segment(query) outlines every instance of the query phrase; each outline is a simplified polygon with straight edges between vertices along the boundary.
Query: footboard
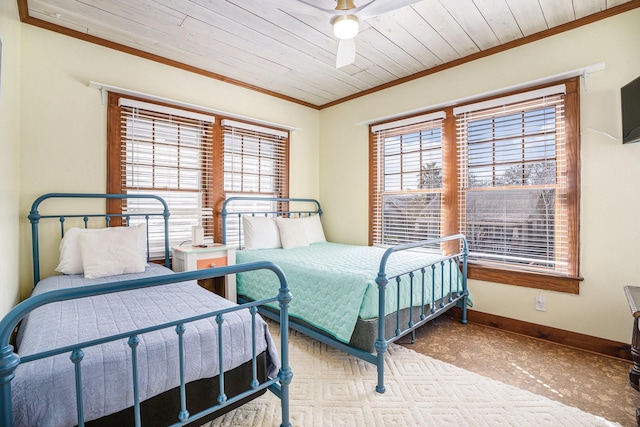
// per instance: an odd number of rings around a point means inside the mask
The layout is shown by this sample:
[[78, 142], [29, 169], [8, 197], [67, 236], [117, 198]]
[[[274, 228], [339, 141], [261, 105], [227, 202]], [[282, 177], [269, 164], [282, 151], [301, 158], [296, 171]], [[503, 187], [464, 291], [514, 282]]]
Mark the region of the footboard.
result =
[[[375, 345], [377, 354], [378, 380], [376, 391], [384, 394], [384, 355], [389, 344], [410, 333], [415, 337], [415, 330], [419, 327], [457, 305], [462, 309], [462, 323], [467, 323], [467, 299], [469, 294], [467, 287], [467, 262], [468, 248], [465, 236], [460, 234], [395, 246], [386, 250], [381, 260], [376, 282], [379, 290], [378, 335]], [[439, 246], [452, 241], [459, 241], [459, 252], [449, 255], [444, 255], [439, 259], [418, 267], [389, 276], [387, 272], [390, 257], [394, 254], [424, 248], [431, 248], [435, 245]], [[390, 282], [396, 282], [395, 325], [393, 335], [389, 338], [386, 311], [387, 287]], [[404, 292], [408, 293], [410, 300], [408, 307], [408, 319], [405, 324], [401, 322], [401, 294]], [[422, 301], [412, 301], [417, 292]]]
[[[133, 388], [133, 404], [136, 426], [141, 426], [138, 375], [137, 347], [142, 335], [173, 327], [178, 341], [178, 351], [181, 407], [179, 413], [175, 414], [176, 425], [182, 425], [196, 421], [220, 409], [233, 404], [240, 400], [268, 389], [281, 398], [282, 414], [282, 426], [289, 426], [289, 385], [292, 379], [292, 372], [289, 366], [288, 349], [288, 308], [291, 297], [284, 273], [274, 264], [267, 261], [246, 264], [124, 281], [99, 284], [77, 288], [56, 290], [35, 295], [19, 304], [0, 321], [0, 427], [13, 426], [12, 391], [12, 381], [19, 365], [67, 353], [75, 375], [78, 426], [84, 425], [83, 390], [83, 363], [84, 351], [92, 347], [121, 340], [126, 341], [130, 349], [132, 384], [125, 386]], [[50, 303], [175, 283], [223, 276], [258, 269], [271, 270], [280, 280], [279, 294], [271, 298], [231, 307], [195, 316], [79, 343], [22, 357], [17, 354], [10, 342], [11, 334], [22, 319], [37, 308]], [[219, 392], [217, 403], [192, 415], [189, 411], [184, 372], [185, 360], [185, 348], [182, 339], [185, 330], [192, 322], [213, 317], [218, 326], [217, 358], [219, 365]], [[253, 376], [247, 391], [230, 398], [225, 395], [224, 351], [221, 329], [227, 316], [239, 310], [249, 310], [251, 314], [253, 335]], [[255, 329], [257, 306], [277, 302], [280, 308], [280, 324], [281, 344], [280, 355], [281, 365], [277, 376], [262, 382], [257, 379], [256, 354], [255, 346], [257, 333]]]
[[[378, 376], [376, 391], [384, 394], [384, 357], [389, 344], [414, 331], [432, 319], [458, 305], [462, 311], [462, 323], [467, 323], [467, 261], [468, 249], [465, 237], [460, 234], [395, 246], [385, 250], [376, 247], [374, 257], [360, 257], [353, 266], [326, 256], [321, 250], [309, 252], [314, 258], [305, 258], [302, 253], [294, 255], [275, 252], [281, 250], [286, 251], [284, 242], [281, 249], [278, 241], [270, 241], [256, 251], [258, 257], [248, 256], [248, 260], [269, 259], [284, 268], [298, 296], [304, 292], [310, 283], [317, 284], [324, 276], [330, 276], [332, 284], [349, 279], [341, 273], [354, 274], [355, 270], [364, 278], [362, 286], [378, 286], [377, 298], [361, 299], [355, 306], [358, 312], [349, 307], [348, 319], [362, 325], [361, 335], [354, 340], [355, 331], [351, 329], [351, 341], [318, 323], [318, 317], [311, 320], [294, 307], [290, 324], [292, 328], [317, 340], [377, 366]], [[322, 211], [318, 200], [276, 198], [232, 197], [225, 201], [222, 210], [224, 242], [243, 248], [243, 217], [278, 218], [320, 218]], [[340, 297], [331, 302], [332, 310], [346, 317]], [[309, 246], [325, 240], [316, 238], [317, 234], [306, 229]], [[275, 310], [264, 310], [263, 314], [276, 320], [278, 315]], [[313, 296], [306, 295], [296, 301], [314, 301]], [[267, 289], [265, 282], [260, 281], [260, 290]], [[309, 274], [298, 271], [300, 265]], [[263, 235], [270, 232], [265, 224]], [[249, 294], [247, 300], [258, 299]], [[351, 295], [341, 295], [346, 300]], [[289, 203], [296, 205], [290, 210]]]

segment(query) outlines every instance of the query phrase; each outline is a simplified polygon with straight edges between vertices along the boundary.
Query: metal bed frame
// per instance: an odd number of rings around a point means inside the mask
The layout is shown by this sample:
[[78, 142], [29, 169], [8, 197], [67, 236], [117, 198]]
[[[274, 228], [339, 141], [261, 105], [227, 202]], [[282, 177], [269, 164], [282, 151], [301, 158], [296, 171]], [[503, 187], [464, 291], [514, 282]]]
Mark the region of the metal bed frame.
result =
[[[466, 238], [462, 233], [450, 236], [389, 247], [381, 258], [377, 275], [374, 279], [378, 286], [378, 314], [377, 337], [375, 344], [376, 353], [370, 353], [337, 340], [290, 317], [289, 323], [291, 328], [335, 348], [357, 357], [377, 366], [377, 384], [375, 388], [378, 393], [385, 393], [384, 376], [384, 356], [389, 344], [410, 333], [413, 341], [415, 340], [415, 330], [453, 307], [457, 306], [461, 307], [461, 323], [467, 324], [467, 301], [469, 294], [467, 287], [467, 264], [468, 250]], [[298, 198], [264, 198], [239, 196], [227, 198], [222, 207], [223, 243], [227, 245], [227, 221], [234, 218], [238, 221], [238, 249], [242, 249], [242, 215], [263, 215], [267, 217], [283, 216], [288, 217], [299, 217], [323, 213], [319, 203], [316, 199]], [[400, 320], [400, 297], [395, 312], [395, 332], [391, 338], [385, 338], [385, 313], [386, 285], [393, 280], [397, 280], [398, 286], [403, 276], [410, 277], [411, 295], [415, 286], [422, 286], [423, 303], [418, 307], [412, 303], [409, 308], [409, 321], [403, 326]], [[427, 246], [427, 247], [456, 240], [460, 241], [459, 252], [449, 255], [444, 255], [436, 261], [426, 264], [420, 268], [405, 272], [389, 277], [386, 272], [389, 257], [394, 253]], [[424, 298], [425, 292], [425, 273], [429, 268], [433, 272], [437, 268], [444, 269], [445, 263], [455, 263], [462, 274], [462, 292], [451, 292], [451, 284], [448, 295], [445, 299], [444, 273], [440, 284], [430, 283], [433, 295], [435, 286], [442, 286], [442, 299], [431, 303], [429, 309], [425, 310]], [[255, 211], [229, 208], [234, 202], [268, 201], [277, 203], [278, 209], [267, 211]], [[289, 202], [303, 204], [312, 204], [315, 208], [288, 210]], [[277, 321], [278, 313], [261, 308], [260, 313]], [[414, 310], [420, 310], [419, 321], [414, 322]]]
[[[257, 262], [238, 265], [87, 286], [46, 292], [26, 299], [13, 308], [0, 322], [0, 427], [9, 427], [13, 425], [11, 385], [15, 370], [21, 364], [65, 353], [69, 354], [75, 370], [77, 413], [80, 426], [84, 426], [82, 390], [81, 384], [83, 349], [117, 340], [127, 340], [131, 350], [134, 399], [134, 417], [136, 426], [141, 426], [136, 351], [139, 335], [165, 328], [174, 328], [178, 339], [180, 370], [180, 411], [176, 416], [175, 426], [191, 423], [251, 396], [269, 390], [281, 398], [282, 426], [290, 426], [289, 415], [289, 388], [293, 375], [289, 365], [288, 344], [288, 308], [291, 297], [285, 275], [279, 267], [269, 262]], [[277, 295], [271, 298], [202, 314], [195, 316], [80, 343], [23, 357], [15, 353], [10, 341], [14, 329], [26, 315], [39, 307], [50, 303], [128, 290], [145, 288], [179, 282], [224, 276], [258, 269], [271, 270], [279, 279], [280, 287]], [[184, 349], [182, 339], [186, 324], [206, 318], [215, 318], [218, 325], [218, 357], [221, 373], [218, 379], [220, 392], [216, 404], [195, 414], [190, 414], [187, 405], [188, 401], [185, 389], [184, 366]], [[225, 375], [222, 371], [223, 356], [221, 327], [228, 313], [247, 309], [251, 312], [253, 337], [252, 379], [249, 390], [227, 399], [225, 393]], [[259, 305], [278, 302], [280, 308], [281, 364], [277, 377], [260, 383], [257, 376], [255, 341], [255, 318]], [[38, 223], [41, 218], [59, 218], [63, 234], [65, 217], [82, 217], [86, 225], [89, 217], [99, 216], [107, 218], [108, 227], [110, 215], [101, 214], [91, 215], [39, 215], [38, 210], [39, 203], [51, 198], [87, 198], [120, 199], [139, 197], [131, 195], [51, 193], [38, 198], [33, 204], [29, 217], [32, 224], [33, 235], [34, 277], [39, 280]], [[162, 213], [140, 214], [146, 217], [148, 226], [149, 216], [160, 215], [164, 217], [164, 230], [168, 230], [169, 213], [165, 201], [157, 196], [144, 195], [141, 197], [159, 200], [163, 207]], [[165, 261], [168, 266], [168, 237], [165, 237]]]

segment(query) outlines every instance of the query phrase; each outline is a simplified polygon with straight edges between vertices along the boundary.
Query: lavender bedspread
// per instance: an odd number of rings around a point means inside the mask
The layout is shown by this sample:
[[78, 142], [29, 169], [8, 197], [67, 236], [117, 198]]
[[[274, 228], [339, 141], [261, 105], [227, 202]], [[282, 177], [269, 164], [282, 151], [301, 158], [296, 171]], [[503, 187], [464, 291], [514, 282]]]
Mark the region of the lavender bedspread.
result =
[[[20, 327], [16, 352], [22, 356], [79, 342], [222, 309], [234, 304], [202, 288], [194, 281], [122, 292], [49, 304], [37, 309], [28, 316]], [[67, 353], [57, 356], [20, 365], [12, 382], [14, 421], [16, 426], [71, 426], [77, 424], [75, 393], [74, 366]], [[82, 372], [85, 420], [91, 420], [116, 412], [133, 405], [131, 351], [125, 339], [84, 349]], [[143, 400], [178, 386], [179, 379], [178, 339], [173, 327], [139, 336], [138, 355], [139, 398]], [[186, 360], [186, 382], [218, 375], [217, 324], [213, 318], [186, 325], [184, 337]], [[223, 334], [223, 352], [224, 370], [232, 369], [252, 359], [251, 336], [251, 317], [247, 309], [225, 315]], [[40, 281], [33, 294], [64, 288], [173, 273], [164, 267], [153, 264], [144, 273], [115, 276], [101, 279], [86, 280], [81, 276], [54, 276]], [[276, 377], [280, 362], [276, 347], [263, 320], [258, 317], [257, 353], [268, 349], [269, 376]]]

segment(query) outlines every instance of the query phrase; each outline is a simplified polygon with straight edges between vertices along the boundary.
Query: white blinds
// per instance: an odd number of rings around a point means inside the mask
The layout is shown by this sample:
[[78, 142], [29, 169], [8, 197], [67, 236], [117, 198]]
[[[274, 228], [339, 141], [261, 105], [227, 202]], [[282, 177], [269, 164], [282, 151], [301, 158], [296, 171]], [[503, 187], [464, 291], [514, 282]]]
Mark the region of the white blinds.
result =
[[567, 155], [565, 137], [564, 96], [559, 94], [488, 108], [463, 112], [457, 117], [460, 229], [468, 239], [471, 259], [475, 262], [557, 273], [566, 274], [568, 257], [567, 168]]
[[184, 118], [192, 119], [197, 121], [215, 123], [215, 116], [207, 115], [193, 111], [176, 108], [142, 101], [125, 98], [119, 98], [118, 103], [119, 107], [130, 107], [134, 109], [151, 111], [169, 116], [174, 116]]
[[435, 115], [423, 116], [425, 120], [404, 120], [371, 127], [374, 134], [372, 150], [372, 184], [374, 188], [372, 195], [373, 200], [372, 237], [375, 244], [397, 244], [439, 237], [441, 233], [442, 181], [443, 171], [442, 150], [443, 128], [443, 113], [436, 113]]
[[[229, 120], [223, 120], [223, 157], [224, 189], [225, 197], [244, 195], [271, 197], [288, 197], [288, 132]], [[239, 224], [231, 220], [227, 225], [227, 242], [238, 242]], [[268, 202], [260, 203], [253, 201], [251, 206], [265, 210], [277, 211], [276, 202]]]
[[560, 84], [558, 85], [550, 86], [534, 90], [519, 93], [512, 95], [504, 96], [483, 101], [467, 104], [454, 108], [453, 112], [456, 117], [465, 113], [474, 112], [482, 110], [487, 110], [491, 108], [501, 107], [506, 105], [517, 104], [522, 102], [540, 99], [554, 95], [565, 94], [566, 92], [566, 84]]
[[287, 133], [269, 133], [258, 130], [254, 127], [238, 126], [229, 121], [223, 121], [224, 149], [224, 193], [262, 194], [272, 196], [280, 196], [285, 192], [287, 157]]
[[421, 123], [425, 123], [440, 119], [445, 119], [446, 115], [444, 111], [439, 111], [437, 112], [424, 114], [410, 117], [402, 119], [395, 120], [374, 125], [371, 128], [371, 132], [376, 133], [383, 131], [394, 129], [398, 129], [408, 127], [415, 125], [420, 125]]
[[[213, 118], [200, 114], [191, 114], [187, 111], [163, 108], [147, 109], [145, 103], [129, 102], [120, 102], [121, 160], [121, 187], [124, 192], [131, 194], [151, 193], [162, 196], [167, 202], [171, 213], [170, 220], [170, 240], [172, 244], [178, 244], [191, 239], [191, 227], [199, 224], [212, 233], [213, 227], [213, 215], [211, 204], [206, 195], [207, 186], [211, 185], [212, 153], [212, 132]], [[152, 250], [152, 256], [158, 251], [163, 252], [162, 229], [160, 224], [152, 224], [150, 231]], [[124, 213], [147, 208], [130, 201], [123, 208]]]
[[270, 128], [254, 124], [227, 119], [223, 119], [221, 122], [224, 127], [231, 128], [242, 129], [248, 131], [253, 131], [258, 134], [271, 135], [275, 137], [284, 138], [288, 138], [289, 134], [288, 131]]

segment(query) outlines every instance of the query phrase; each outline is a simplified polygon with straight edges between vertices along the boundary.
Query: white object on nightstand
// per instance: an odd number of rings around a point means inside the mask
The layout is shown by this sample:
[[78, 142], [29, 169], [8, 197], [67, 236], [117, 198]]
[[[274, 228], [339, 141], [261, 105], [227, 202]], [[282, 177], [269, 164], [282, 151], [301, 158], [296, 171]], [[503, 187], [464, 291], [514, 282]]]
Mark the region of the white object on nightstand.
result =
[[203, 227], [199, 226], [193, 226], [192, 229], [192, 243], [195, 248], [204, 244], [204, 231]]
[[[185, 246], [172, 247], [172, 267], [175, 272], [192, 271], [235, 264], [235, 247], [219, 244], [213, 244], [205, 247]], [[225, 298], [233, 302], [237, 302], [236, 283], [236, 279], [235, 275], [226, 275], [224, 284]]]

